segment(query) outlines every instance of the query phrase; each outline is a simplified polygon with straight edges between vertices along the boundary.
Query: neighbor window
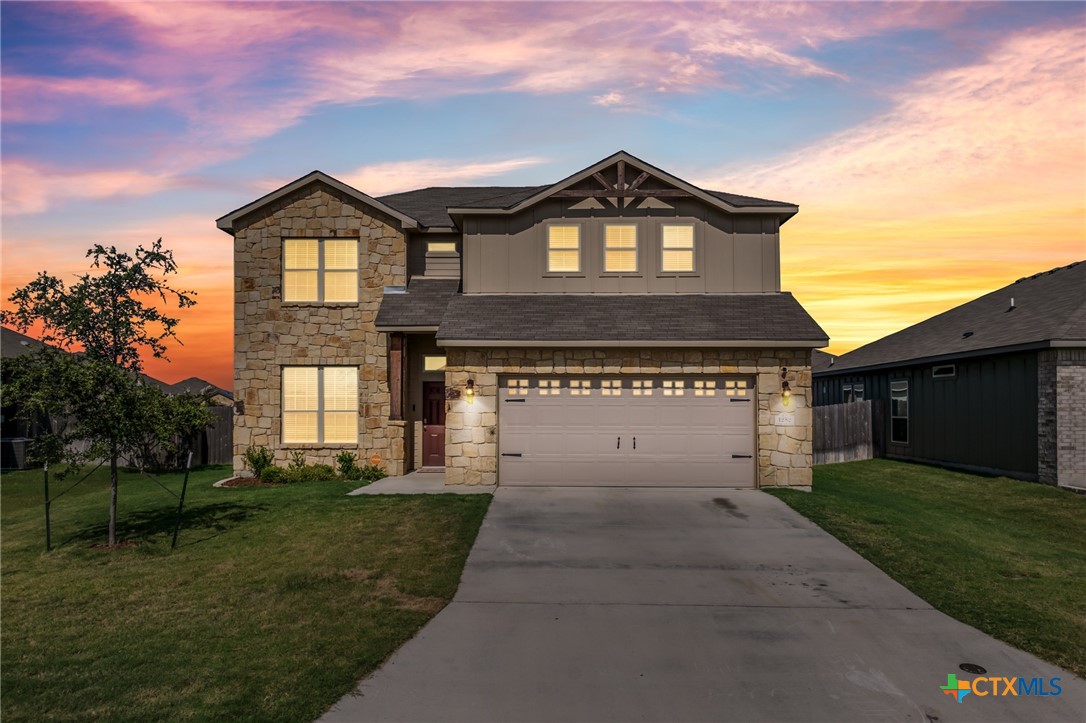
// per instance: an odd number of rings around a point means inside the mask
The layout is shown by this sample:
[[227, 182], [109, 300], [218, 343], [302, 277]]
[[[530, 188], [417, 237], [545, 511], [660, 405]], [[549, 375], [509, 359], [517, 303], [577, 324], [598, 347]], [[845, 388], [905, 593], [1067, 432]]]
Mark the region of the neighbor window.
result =
[[443, 371], [446, 367], [447, 357], [443, 355], [424, 355], [424, 371], [430, 372], [437, 371]]
[[352, 444], [357, 442], [359, 413], [358, 392], [358, 367], [284, 367], [282, 371], [283, 406], [282, 443], [337, 443]]
[[690, 225], [662, 225], [661, 230], [661, 271], [671, 273], [694, 272], [694, 227]]
[[283, 301], [288, 302], [358, 302], [359, 273], [358, 239], [286, 239], [284, 243], [283, 264]]
[[605, 272], [614, 273], [632, 273], [637, 271], [637, 225], [625, 225], [605, 224], [604, 267]]
[[947, 379], [956, 377], [956, 365], [951, 364], [932, 367], [932, 377], [938, 379]]
[[853, 401], [859, 402], [864, 400], [864, 384], [860, 383], [853, 383]]
[[581, 262], [580, 245], [580, 227], [576, 225], [552, 225], [548, 227], [547, 268], [548, 273], [576, 273], [580, 271]]
[[891, 442], [903, 444], [907, 444], [909, 439], [909, 397], [907, 380], [891, 381]]

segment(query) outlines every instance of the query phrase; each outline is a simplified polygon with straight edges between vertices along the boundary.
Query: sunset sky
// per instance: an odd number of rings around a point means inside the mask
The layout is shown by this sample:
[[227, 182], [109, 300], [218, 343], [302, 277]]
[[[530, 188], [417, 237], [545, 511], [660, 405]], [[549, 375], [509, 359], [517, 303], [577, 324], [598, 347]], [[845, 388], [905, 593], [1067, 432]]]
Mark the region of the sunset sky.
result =
[[375, 195], [431, 185], [532, 185], [556, 181], [622, 148], [702, 187], [796, 202], [801, 212], [782, 228], [782, 280], [831, 336], [830, 352], [844, 352], [1032, 273], [1086, 258], [1086, 5], [1079, 3], [706, 4], [588, 3], [40, 3], [2, 3], [2, 297], [44, 269], [67, 278], [87, 268], [83, 252], [97, 241], [131, 247], [162, 237], [181, 263], [179, 285], [198, 290], [198, 306], [185, 312], [171, 363], [148, 363], [148, 373], [170, 382], [195, 375], [232, 388], [232, 244], [213, 219], [315, 168]]

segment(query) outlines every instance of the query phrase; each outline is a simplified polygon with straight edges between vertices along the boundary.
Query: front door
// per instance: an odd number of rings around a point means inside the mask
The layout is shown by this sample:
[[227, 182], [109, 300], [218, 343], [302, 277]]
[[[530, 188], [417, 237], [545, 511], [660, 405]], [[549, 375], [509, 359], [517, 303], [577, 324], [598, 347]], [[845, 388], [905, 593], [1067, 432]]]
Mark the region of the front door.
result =
[[445, 467], [445, 399], [443, 382], [423, 382], [423, 467]]

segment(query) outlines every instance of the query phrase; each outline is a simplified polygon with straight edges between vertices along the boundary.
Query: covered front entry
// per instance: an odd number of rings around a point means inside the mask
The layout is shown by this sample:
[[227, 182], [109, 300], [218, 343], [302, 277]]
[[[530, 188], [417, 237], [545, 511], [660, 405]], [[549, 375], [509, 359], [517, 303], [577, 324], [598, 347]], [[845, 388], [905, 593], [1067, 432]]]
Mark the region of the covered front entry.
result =
[[588, 486], [696, 486], [751, 487], [756, 485], [755, 412], [753, 381], [749, 378], [700, 376], [681, 377], [521, 377], [501, 379], [498, 400], [499, 483], [503, 485]]
[[422, 463], [424, 467], [445, 467], [445, 423], [446, 419], [444, 386], [443, 382], [423, 382], [423, 422]]

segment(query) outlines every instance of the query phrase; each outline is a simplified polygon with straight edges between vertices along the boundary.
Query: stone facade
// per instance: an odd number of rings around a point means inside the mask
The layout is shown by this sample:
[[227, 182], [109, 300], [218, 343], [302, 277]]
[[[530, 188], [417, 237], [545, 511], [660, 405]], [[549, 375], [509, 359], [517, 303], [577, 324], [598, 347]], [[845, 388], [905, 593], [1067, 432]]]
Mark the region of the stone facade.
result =
[[[385, 286], [406, 284], [406, 241], [396, 222], [322, 184], [312, 184], [257, 211], [236, 223], [235, 237], [235, 399], [238, 404], [234, 426], [234, 469], [242, 471], [244, 451], [251, 445], [262, 445], [274, 451], [277, 464], [287, 464], [294, 449], [305, 450], [308, 462], [333, 463], [335, 456], [345, 449], [356, 452], [362, 460], [378, 453], [388, 473], [403, 474], [405, 422], [390, 421], [387, 334], [377, 332], [374, 323]], [[359, 439], [357, 445], [296, 444], [284, 445], [281, 441], [281, 370], [284, 365], [338, 365], [359, 367]], [[360, 242], [359, 302], [349, 304], [283, 303], [281, 293], [283, 240], [287, 238], [358, 238]]]
[[[497, 480], [497, 398], [499, 374], [735, 374], [755, 377], [757, 405], [758, 486], [811, 487], [812, 444], [810, 350], [776, 349], [564, 349], [516, 348], [470, 349], [448, 348], [445, 384], [454, 392], [463, 390], [469, 378], [475, 380], [475, 400], [471, 405], [461, 398], [447, 402], [446, 427], [446, 484], [494, 484]], [[792, 395], [789, 405], [784, 407], [780, 393], [782, 366], [787, 368]], [[783, 412], [795, 415], [795, 425], [777, 427], [775, 415]]]
[[1038, 359], [1038, 450], [1039, 480], [1043, 483], [1082, 488], [1086, 488], [1086, 349], [1068, 349], [1050, 349], [1040, 353]]

